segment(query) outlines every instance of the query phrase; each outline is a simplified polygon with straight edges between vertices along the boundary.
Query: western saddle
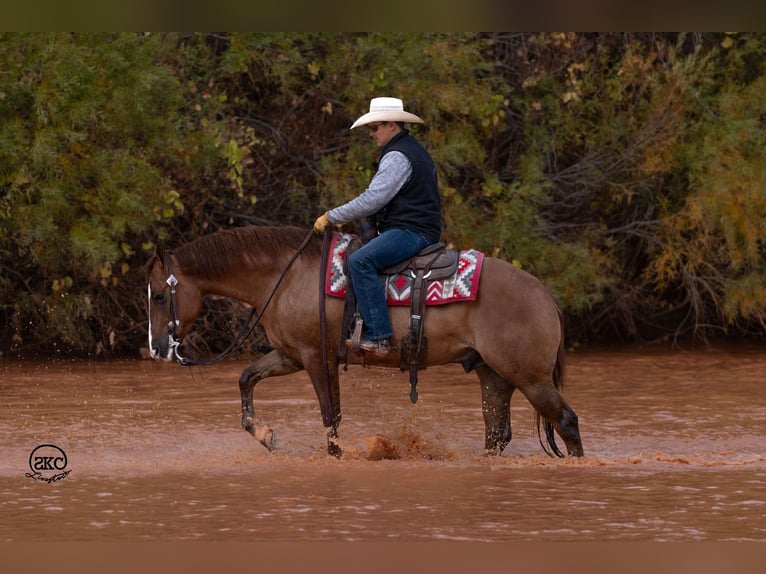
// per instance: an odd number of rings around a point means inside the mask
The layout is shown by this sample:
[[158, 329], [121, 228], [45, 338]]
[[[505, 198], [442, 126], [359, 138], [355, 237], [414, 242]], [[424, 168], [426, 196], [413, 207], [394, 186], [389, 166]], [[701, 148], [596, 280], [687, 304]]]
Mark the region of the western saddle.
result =
[[[407, 275], [413, 280], [410, 296], [410, 312], [408, 332], [401, 337], [400, 348], [400, 367], [402, 371], [409, 369], [409, 377], [411, 386], [410, 399], [414, 404], [417, 400], [417, 374], [419, 369], [427, 367], [427, 339], [424, 335], [424, 323], [428, 285], [432, 281], [449, 277], [456, 273], [458, 262], [458, 254], [454, 249], [446, 249], [444, 244], [440, 242], [428, 246], [412, 258], [383, 270], [380, 276]], [[338, 361], [348, 363], [348, 357], [345, 341], [351, 339], [350, 349], [359, 355], [362, 326], [362, 320], [358, 312], [357, 304], [350, 278], [346, 267], [347, 285], [343, 320], [341, 329]], [[362, 246], [361, 238], [355, 237], [347, 246], [344, 268], [352, 252]]]

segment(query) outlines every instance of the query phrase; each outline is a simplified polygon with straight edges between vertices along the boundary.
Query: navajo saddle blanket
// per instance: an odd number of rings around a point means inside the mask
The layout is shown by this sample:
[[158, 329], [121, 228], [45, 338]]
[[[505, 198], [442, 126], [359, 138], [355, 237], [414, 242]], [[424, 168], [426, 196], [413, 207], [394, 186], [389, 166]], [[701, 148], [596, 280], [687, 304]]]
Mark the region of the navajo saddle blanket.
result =
[[[453, 276], [428, 282], [425, 305], [439, 305], [455, 302], [476, 300], [484, 255], [479, 251], [471, 249], [459, 252], [457, 269]], [[325, 290], [327, 295], [341, 298], [345, 298], [348, 282], [344, 267], [348, 245], [355, 236], [351, 234], [335, 232], [333, 236], [328, 257]], [[383, 277], [389, 305], [396, 306], [405, 306], [410, 304], [412, 288], [415, 279], [410, 274], [401, 273]]]

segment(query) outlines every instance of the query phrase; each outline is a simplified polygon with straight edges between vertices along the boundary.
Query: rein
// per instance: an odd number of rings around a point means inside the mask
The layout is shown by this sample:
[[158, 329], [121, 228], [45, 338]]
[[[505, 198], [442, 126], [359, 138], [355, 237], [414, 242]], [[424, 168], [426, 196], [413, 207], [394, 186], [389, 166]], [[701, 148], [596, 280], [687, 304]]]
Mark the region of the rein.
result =
[[173, 275], [170, 258], [172, 251], [166, 255], [166, 268], [169, 274], [166, 282], [170, 287], [170, 320], [168, 324], [168, 332], [170, 340], [170, 346], [174, 349], [177, 360], [182, 366], [205, 365], [211, 365], [223, 359], [235, 351], [253, 331], [257, 326], [286, 274], [302, 251], [304, 250], [311, 240], [314, 232], [311, 230], [288, 262], [266, 299], [260, 311], [256, 317], [256, 308], [252, 309], [245, 324], [240, 332], [226, 349], [216, 356], [205, 360], [189, 359], [182, 356], [179, 351], [181, 343], [175, 336], [175, 330], [179, 324], [177, 308], [176, 288], [179, 280]]
[[326, 426], [332, 425], [332, 409], [331, 376], [329, 365], [328, 354], [326, 320], [326, 297], [324, 291], [324, 276], [327, 265], [329, 254], [332, 234], [325, 230], [324, 235], [320, 261], [319, 282], [319, 313], [323, 370], [328, 409], [324, 422]]

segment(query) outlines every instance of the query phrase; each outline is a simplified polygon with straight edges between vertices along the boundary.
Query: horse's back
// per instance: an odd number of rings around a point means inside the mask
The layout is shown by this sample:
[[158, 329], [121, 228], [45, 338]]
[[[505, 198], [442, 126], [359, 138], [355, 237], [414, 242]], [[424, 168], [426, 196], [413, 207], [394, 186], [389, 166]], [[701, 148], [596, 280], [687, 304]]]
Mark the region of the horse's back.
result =
[[511, 317], [521, 319], [528, 316], [536, 321], [545, 317], [549, 319], [557, 319], [558, 313], [558, 305], [549, 290], [538, 278], [506, 261], [491, 257], [485, 257], [484, 262], [478, 297], [485, 303], [490, 303], [495, 312], [503, 316], [507, 319]]

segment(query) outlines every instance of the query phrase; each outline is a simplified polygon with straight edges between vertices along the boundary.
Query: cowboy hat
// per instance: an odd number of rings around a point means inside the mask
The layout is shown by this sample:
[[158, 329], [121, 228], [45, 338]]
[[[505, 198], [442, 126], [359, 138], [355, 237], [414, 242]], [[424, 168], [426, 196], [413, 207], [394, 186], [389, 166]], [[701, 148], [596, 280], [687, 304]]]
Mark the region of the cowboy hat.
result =
[[406, 122], [411, 123], [424, 123], [422, 119], [414, 114], [404, 111], [402, 99], [387, 97], [378, 97], [371, 99], [369, 112], [358, 118], [353, 124], [350, 129], [378, 121]]

